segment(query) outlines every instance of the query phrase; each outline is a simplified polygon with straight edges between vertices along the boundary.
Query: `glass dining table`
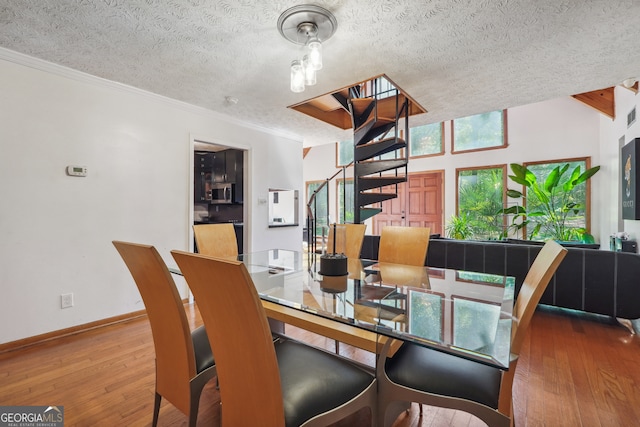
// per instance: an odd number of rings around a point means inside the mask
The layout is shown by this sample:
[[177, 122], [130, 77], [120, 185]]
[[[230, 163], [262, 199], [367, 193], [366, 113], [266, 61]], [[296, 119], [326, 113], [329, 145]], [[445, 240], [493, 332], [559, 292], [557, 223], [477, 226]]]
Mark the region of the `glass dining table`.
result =
[[348, 259], [348, 274], [343, 276], [329, 276], [320, 274], [320, 256], [296, 251], [272, 249], [238, 256], [250, 274], [269, 317], [286, 323], [290, 323], [370, 351], [377, 351], [384, 340], [390, 338], [419, 344], [506, 370], [509, 366], [511, 329], [515, 281], [513, 277], [465, 271], [384, 263], [373, 260]]

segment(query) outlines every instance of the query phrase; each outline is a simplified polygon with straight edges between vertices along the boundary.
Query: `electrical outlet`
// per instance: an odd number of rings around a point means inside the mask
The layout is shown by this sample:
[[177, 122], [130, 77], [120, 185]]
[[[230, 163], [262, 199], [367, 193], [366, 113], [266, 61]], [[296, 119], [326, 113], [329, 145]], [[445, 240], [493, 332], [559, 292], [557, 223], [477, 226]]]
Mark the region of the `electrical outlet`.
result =
[[73, 307], [74, 304], [73, 299], [73, 293], [67, 293], [65, 294], [61, 294], [61, 309]]

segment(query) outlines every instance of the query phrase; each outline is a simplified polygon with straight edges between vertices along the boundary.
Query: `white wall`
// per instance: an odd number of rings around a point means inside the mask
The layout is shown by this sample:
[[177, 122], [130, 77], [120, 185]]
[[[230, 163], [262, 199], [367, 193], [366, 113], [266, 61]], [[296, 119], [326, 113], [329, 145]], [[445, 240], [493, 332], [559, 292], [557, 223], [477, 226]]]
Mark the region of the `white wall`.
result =
[[627, 114], [635, 107], [637, 111], [640, 105], [637, 94], [622, 87], [616, 87], [615, 91], [616, 107], [616, 118], [610, 126], [603, 126], [602, 160], [608, 165], [607, 185], [600, 190], [608, 196], [602, 203], [608, 206], [616, 206], [617, 209], [608, 211], [603, 226], [602, 234], [605, 236], [616, 231], [624, 231], [629, 233], [631, 239], [638, 240], [640, 236], [640, 221], [622, 219], [621, 208], [621, 194], [620, 145], [619, 140], [623, 139], [625, 144], [636, 138], [640, 138], [640, 125], [638, 119], [627, 129]]
[[[0, 212], [0, 344], [143, 309], [143, 303], [129, 274], [111, 243], [115, 239], [154, 244], [168, 264], [173, 263], [169, 250], [190, 248], [192, 152], [193, 135], [205, 141], [248, 148], [249, 176], [245, 233], [249, 233], [248, 246], [253, 251], [274, 247], [300, 250], [302, 227], [268, 229], [268, 188], [288, 188], [302, 190], [302, 142], [241, 125], [214, 113], [1, 50], [0, 55], [0, 195], [2, 208]], [[88, 176], [84, 178], [65, 176], [66, 165], [82, 165], [88, 167]], [[60, 294], [74, 293], [75, 307], [60, 309]], [[186, 296], [186, 286], [180, 281], [181, 294]]]
[[[445, 191], [444, 214], [445, 222], [455, 211], [455, 184], [456, 168], [462, 168], [580, 157], [591, 157], [592, 166], [601, 164], [601, 127], [611, 126], [611, 119], [601, 119], [601, 114], [587, 106], [571, 98], [566, 97], [514, 108], [508, 109], [508, 147], [504, 149], [491, 150], [451, 155], [451, 121], [445, 122], [445, 155], [425, 158], [409, 159], [409, 172], [445, 170]], [[335, 174], [335, 144], [328, 144], [324, 146], [313, 147], [304, 160], [304, 181], [321, 180]], [[609, 205], [602, 202], [603, 198], [609, 197], [609, 191], [598, 191], [601, 186], [610, 186], [608, 179], [610, 165], [606, 164], [592, 179], [592, 213], [591, 217], [592, 233], [598, 242], [601, 234], [606, 230], [606, 240], [610, 233], [609, 226], [600, 226], [604, 213], [608, 211]], [[330, 190], [331, 209], [335, 209], [336, 202], [335, 191], [335, 184], [331, 183]], [[608, 239], [605, 244], [608, 248]]]

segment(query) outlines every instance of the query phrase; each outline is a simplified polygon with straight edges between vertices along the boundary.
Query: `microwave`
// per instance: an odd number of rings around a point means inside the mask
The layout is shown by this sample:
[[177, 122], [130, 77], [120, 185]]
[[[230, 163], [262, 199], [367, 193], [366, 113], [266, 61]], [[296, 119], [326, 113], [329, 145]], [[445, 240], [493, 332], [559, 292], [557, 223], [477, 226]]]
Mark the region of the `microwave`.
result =
[[229, 204], [234, 203], [235, 195], [235, 184], [231, 183], [216, 183], [211, 185], [210, 195], [210, 204]]

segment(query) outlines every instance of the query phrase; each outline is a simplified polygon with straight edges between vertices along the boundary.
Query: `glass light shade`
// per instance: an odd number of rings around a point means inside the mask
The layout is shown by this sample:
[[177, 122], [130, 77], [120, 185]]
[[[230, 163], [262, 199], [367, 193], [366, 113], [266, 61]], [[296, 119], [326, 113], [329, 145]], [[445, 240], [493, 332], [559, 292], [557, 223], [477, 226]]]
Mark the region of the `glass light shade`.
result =
[[322, 45], [320, 41], [316, 38], [311, 38], [307, 43], [307, 47], [309, 60], [315, 70], [321, 70], [323, 65], [322, 62]]
[[291, 91], [296, 93], [303, 92], [305, 88], [305, 76], [303, 68], [301, 63], [298, 59], [291, 62], [291, 76], [290, 87]]
[[305, 79], [305, 86], [311, 86], [315, 85], [317, 80], [316, 77], [316, 71], [315, 69], [309, 60], [308, 55], [304, 55], [302, 62], [302, 66], [304, 71]]

